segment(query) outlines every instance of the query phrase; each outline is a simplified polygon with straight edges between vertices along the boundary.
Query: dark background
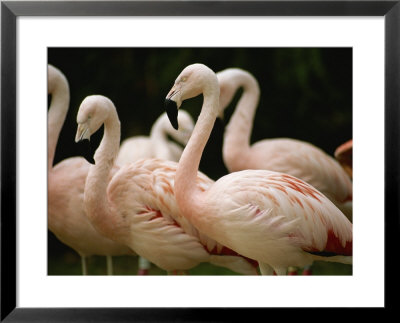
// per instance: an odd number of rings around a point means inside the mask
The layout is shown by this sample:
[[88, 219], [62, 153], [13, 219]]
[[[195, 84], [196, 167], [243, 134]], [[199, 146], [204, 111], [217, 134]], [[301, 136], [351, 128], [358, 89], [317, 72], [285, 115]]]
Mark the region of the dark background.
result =
[[[260, 102], [255, 116], [252, 137], [252, 143], [265, 138], [284, 137], [294, 138], [313, 143], [332, 156], [336, 147], [352, 138], [352, 48], [48, 48], [48, 62], [61, 70], [68, 79], [71, 93], [70, 109], [59, 138], [54, 163], [58, 162], [65, 158], [82, 154], [82, 149], [74, 141], [76, 130], [76, 115], [81, 102], [87, 95], [100, 94], [108, 97], [115, 103], [121, 123], [121, 139], [136, 135], [148, 135], [152, 124], [164, 110], [164, 99], [182, 69], [191, 63], [204, 63], [216, 72], [231, 67], [238, 67], [247, 70], [255, 76], [259, 83], [261, 91]], [[222, 143], [224, 124], [217, 121], [202, 158], [200, 170], [215, 180], [228, 173], [222, 161]], [[48, 248], [49, 256], [49, 274], [80, 274], [80, 260], [76, 253], [63, 245], [49, 232]], [[181, 108], [187, 110], [196, 121], [202, 102], [202, 97], [184, 101]], [[136, 265], [136, 259], [116, 259], [116, 267], [120, 263], [122, 267], [115, 270], [115, 274], [132, 274]], [[105, 260], [95, 257], [89, 261], [89, 273], [102, 274], [105, 270]], [[240, 90], [231, 104], [225, 111], [225, 124], [228, 123], [241, 92]], [[91, 140], [92, 146], [96, 149], [103, 133], [99, 131]], [[352, 273], [348, 266], [337, 265], [337, 273]], [[207, 273], [208, 267], [202, 265], [201, 268], [193, 270], [193, 274]], [[325, 266], [316, 264], [323, 275]], [[222, 270], [221, 274], [230, 274]]]

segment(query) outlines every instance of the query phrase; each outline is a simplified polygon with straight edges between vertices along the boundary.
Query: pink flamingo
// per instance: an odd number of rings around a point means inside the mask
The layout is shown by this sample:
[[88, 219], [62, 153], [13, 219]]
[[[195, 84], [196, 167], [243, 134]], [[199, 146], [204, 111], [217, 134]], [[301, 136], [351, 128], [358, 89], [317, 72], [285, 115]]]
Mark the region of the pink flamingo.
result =
[[[170, 136], [182, 145], [186, 144], [194, 127], [194, 123], [189, 113], [183, 110], [181, 110], [178, 116], [179, 121], [182, 126], [177, 132], [170, 124], [166, 112], [160, 115], [153, 125], [150, 132], [150, 136], [141, 136], [129, 137], [122, 142], [116, 161], [116, 165], [121, 166], [131, 163], [143, 158], [156, 158], [174, 161], [177, 162], [182, 154], [183, 148], [167, 138]], [[142, 257], [139, 257], [139, 275], [147, 275], [151, 265], [149, 261]]]
[[[177, 203], [182, 213], [197, 229], [220, 243], [242, 255], [258, 261], [262, 274], [272, 274], [274, 270], [279, 275], [285, 274], [289, 266], [304, 267], [312, 264], [313, 260], [331, 261], [352, 264], [352, 224], [330, 200], [309, 184], [288, 174], [264, 170], [245, 170], [232, 173], [222, 177], [203, 191], [196, 182], [196, 178], [201, 156], [219, 111], [219, 84], [216, 74], [204, 64], [193, 64], [185, 68], [177, 78], [174, 85], [166, 97], [166, 109], [172, 125], [177, 129], [178, 125], [176, 117], [177, 112], [183, 101], [203, 93], [203, 105], [191, 137], [183, 152], [177, 168], [174, 188]], [[237, 158], [245, 158], [243, 153]]]
[[309, 143], [295, 139], [285, 138], [264, 139], [253, 144], [249, 144], [255, 114], [259, 99], [260, 91], [258, 83], [252, 74], [239, 68], [230, 68], [217, 73], [218, 80], [220, 85], [220, 103], [221, 109], [225, 109], [231, 101], [235, 93], [242, 86], [244, 91], [226, 128], [224, 136], [223, 151], [224, 162], [230, 172], [246, 169], [264, 169], [286, 173], [301, 179], [312, 185], [330, 199], [351, 221], [352, 217], [352, 184], [347, 175], [336, 160], [317, 147]]
[[[77, 117], [78, 126], [75, 141], [87, 139], [104, 124], [104, 135], [100, 145], [94, 154], [95, 165], [91, 165], [86, 182], [84, 197], [87, 214], [94, 226], [104, 235], [123, 244], [128, 246], [138, 254], [163, 269], [169, 272], [177, 270], [186, 270], [192, 268], [202, 262], [209, 262], [216, 265], [226, 267], [243, 274], [257, 274], [257, 269], [254, 263], [240, 256], [201, 233], [186, 219], [181, 214], [175, 200], [173, 186], [177, 163], [158, 159], [142, 159], [134, 163], [124, 166], [109, 179], [110, 171], [118, 154], [120, 143], [120, 124], [115, 107], [111, 100], [103, 96], [95, 95], [84, 99], [80, 106]], [[200, 188], [204, 189], [211, 184], [212, 180], [198, 172], [195, 179]]]
[[59, 240], [73, 249], [80, 255], [82, 263], [82, 274], [87, 275], [86, 257], [93, 255], [104, 255], [107, 259], [107, 274], [112, 275], [112, 256], [133, 254], [130, 249], [103, 236], [95, 230], [86, 216], [83, 201], [83, 197], [85, 182], [90, 166], [84, 158], [78, 157], [67, 158], [53, 167], [54, 156], [59, 135], [69, 107], [69, 88], [67, 79], [61, 71], [50, 64], [48, 70], [48, 93], [52, 95], [51, 103], [48, 115], [48, 224], [49, 228]]
[[[222, 111], [228, 106], [237, 90], [243, 86], [243, 93], [237, 105], [230, 121], [225, 130], [223, 148], [223, 154], [224, 162], [230, 172], [248, 169], [262, 169], [280, 172], [289, 174], [305, 181], [313, 186], [330, 199], [351, 221], [352, 217], [352, 184], [343, 168], [333, 158], [317, 147], [307, 142], [288, 138], [265, 139], [250, 145], [250, 139], [254, 117], [259, 101], [260, 91], [258, 83], [254, 76], [247, 71], [237, 68], [228, 68], [216, 74], [220, 85], [220, 107]], [[310, 274], [312, 269], [306, 268], [302, 273]], [[298, 271], [291, 268], [290, 275]]]
[[343, 168], [350, 177], [352, 180], [352, 156], [353, 152], [352, 151], [353, 146], [352, 139], [351, 139], [339, 146], [335, 151], [334, 155], [335, 157], [339, 162]]

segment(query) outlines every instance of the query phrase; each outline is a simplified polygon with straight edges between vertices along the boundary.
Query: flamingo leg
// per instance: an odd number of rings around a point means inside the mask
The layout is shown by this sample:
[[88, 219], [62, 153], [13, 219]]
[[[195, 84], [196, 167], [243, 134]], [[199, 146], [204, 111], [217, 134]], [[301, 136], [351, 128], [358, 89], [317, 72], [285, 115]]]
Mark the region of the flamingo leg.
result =
[[188, 272], [185, 270], [177, 270], [173, 271], [175, 275], [188, 275]]
[[275, 271], [277, 275], [286, 275], [287, 273], [287, 269], [285, 268], [275, 268]]
[[107, 275], [113, 275], [113, 267], [112, 256], [108, 255], [106, 256], [107, 266]]
[[167, 274], [170, 275], [188, 275], [188, 271], [184, 270], [173, 270], [171, 271], [167, 271]]
[[270, 266], [267, 264], [266, 264], [259, 262], [260, 271], [262, 275], [273, 275], [274, 271], [274, 269]]
[[303, 272], [302, 275], [312, 275], [312, 271], [311, 266], [312, 265], [307, 266], [303, 268]]
[[138, 275], [148, 275], [151, 264], [148, 260], [140, 256], [139, 255], [138, 271]]
[[85, 256], [81, 256], [82, 271], [82, 275], [87, 275], [87, 269], [86, 258]]

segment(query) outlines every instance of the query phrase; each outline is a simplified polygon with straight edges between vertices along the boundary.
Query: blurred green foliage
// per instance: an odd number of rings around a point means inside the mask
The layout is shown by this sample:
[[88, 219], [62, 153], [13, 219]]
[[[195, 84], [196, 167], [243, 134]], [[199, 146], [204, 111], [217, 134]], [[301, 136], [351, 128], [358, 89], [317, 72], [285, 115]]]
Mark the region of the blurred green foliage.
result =
[[[121, 139], [137, 135], [148, 135], [152, 124], [160, 114], [164, 112], [164, 99], [182, 69], [191, 63], [204, 63], [216, 72], [231, 67], [239, 67], [252, 73], [258, 80], [261, 90], [260, 103], [255, 115], [252, 142], [266, 138], [283, 137], [294, 138], [310, 142], [332, 155], [336, 147], [352, 137], [352, 48], [48, 48], [48, 62], [61, 70], [66, 76], [69, 82], [71, 94], [70, 109], [59, 139], [55, 159], [56, 163], [67, 157], [79, 155], [83, 152], [74, 141], [76, 129], [76, 115], [81, 102], [87, 95], [100, 94], [108, 97], [115, 103], [121, 123]], [[212, 178], [217, 179], [227, 173], [221, 154], [224, 125], [217, 121], [203, 155], [199, 169]], [[60, 274], [64, 270], [53, 268], [57, 262], [62, 262], [62, 255], [71, 251], [57, 241], [53, 235], [49, 233], [49, 274]], [[203, 99], [199, 97], [184, 102], [181, 108], [187, 110], [196, 121]], [[228, 123], [240, 94], [240, 90], [225, 112], [225, 123]], [[93, 147], [97, 147], [102, 135], [99, 131], [91, 140]], [[205, 265], [205, 273], [211, 270]]]

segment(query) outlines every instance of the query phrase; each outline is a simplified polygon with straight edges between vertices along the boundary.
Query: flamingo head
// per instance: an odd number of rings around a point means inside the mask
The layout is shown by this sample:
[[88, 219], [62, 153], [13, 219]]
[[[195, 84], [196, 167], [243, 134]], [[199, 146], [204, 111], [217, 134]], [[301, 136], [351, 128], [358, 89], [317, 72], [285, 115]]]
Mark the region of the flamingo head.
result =
[[183, 70], [177, 78], [173, 86], [167, 95], [165, 101], [165, 106], [168, 117], [172, 125], [176, 129], [178, 129], [178, 111], [183, 101], [197, 96], [203, 93], [205, 94], [217, 88], [219, 91], [218, 82], [215, 73], [208, 67], [202, 64], [197, 63], [188, 66]]
[[217, 76], [220, 88], [220, 98], [219, 105], [220, 103], [220, 108], [222, 111], [229, 105], [233, 98], [236, 91], [239, 87], [240, 86], [235, 83], [236, 79], [234, 78], [236, 69], [232, 68], [231, 68], [223, 70], [217, 73]]
[[342, 157], [346, 155], [351, 155], [353, 146], [352, 139], [349, 140], [341, 145], [335, 150], [334, 155], [336, 159], [340, 159]]
[[254, 97], [258, 98], [260, 92], [259, 85], [255, 77], [249, 72], [245, 70], [238, 68], [228, 68], [217, 73], [217, 76], [220, 88], [220, 101], [219, 101], [221, 113], [226, 109], [233, 99], [236, 92], [241, 88], [249, 92], [252, 92]]
[[112, 107], [112, 102], [107, 98], [103, 96], [99, 95], [93, 95], [85, 98], [82, 102], [79, 108], [77, 116], [77, 122], [78, 126], [75, 138], [75, 143], [86, 139], [90, 140], [91, 135], [95, 133], [103, 124], [108, 117], [110, 110], [110, 104]]

